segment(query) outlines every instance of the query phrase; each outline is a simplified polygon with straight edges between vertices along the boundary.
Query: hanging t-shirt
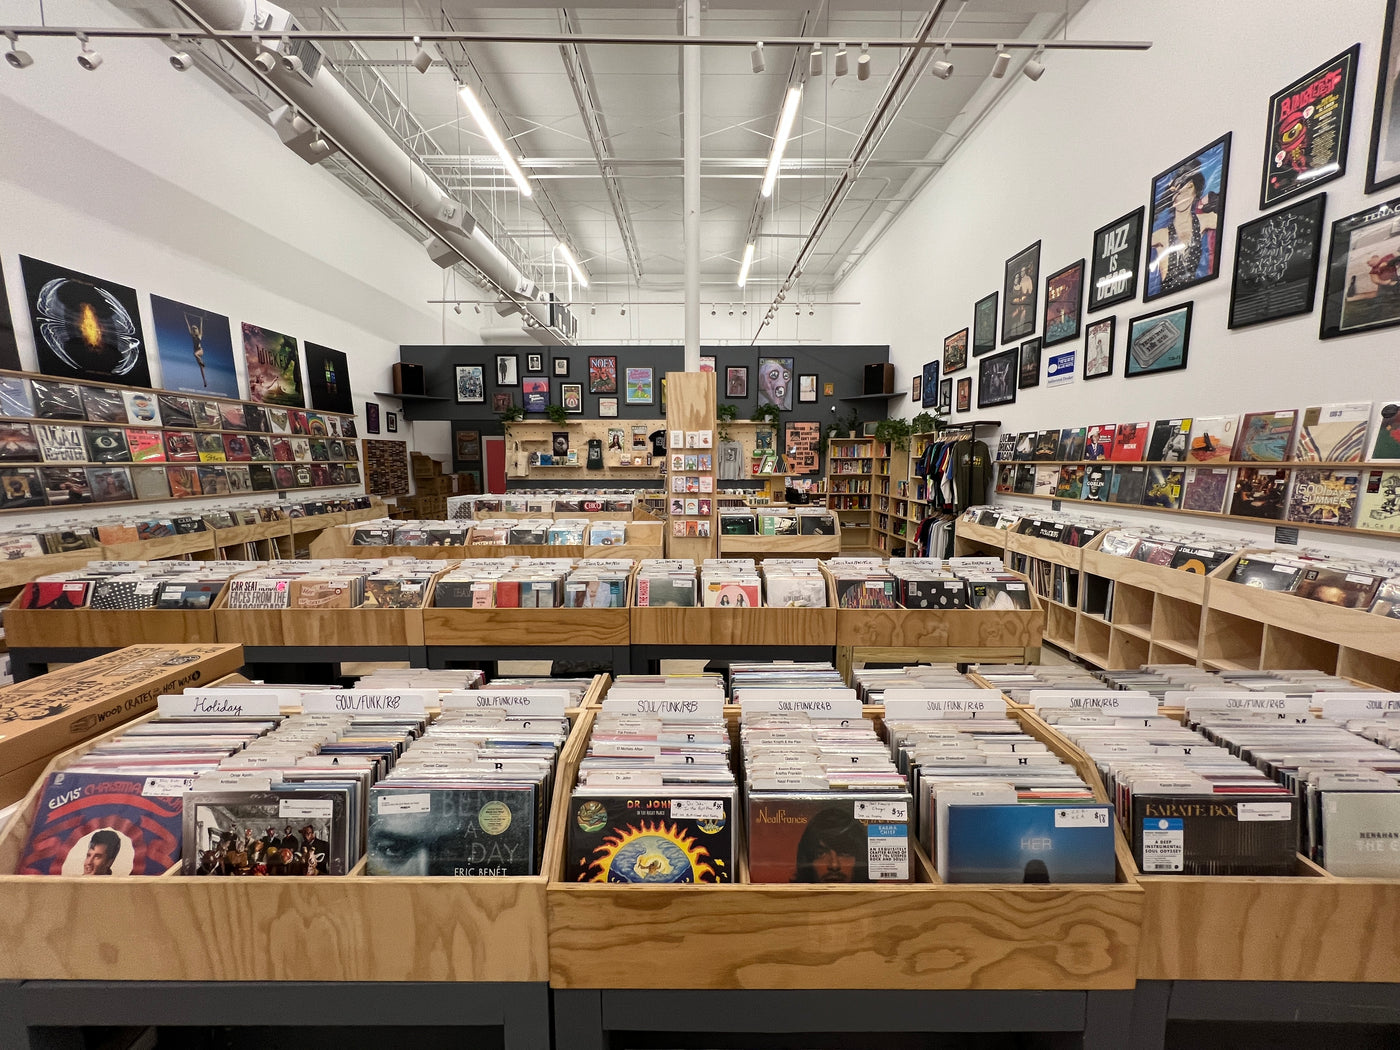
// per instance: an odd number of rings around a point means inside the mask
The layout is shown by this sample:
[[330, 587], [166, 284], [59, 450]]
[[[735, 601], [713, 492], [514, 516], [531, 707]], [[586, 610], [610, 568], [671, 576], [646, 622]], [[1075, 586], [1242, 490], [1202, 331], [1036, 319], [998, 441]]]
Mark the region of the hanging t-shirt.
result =
[[745, 476], [743, 468], [743, 448], [740, 442], [727, 440], [719, 442], [718, 449], [718, 479], [726, 481], [742, 480]]
[[665, 429], [660, 429], [651, 432], [648, 436], [652, 446], [652, 455], [655, 457], [665, 457], [667, 453], [667, 433]]
[[586, 468], [590, 470], [598, 470], [603, 468], [603, 462], [602, 439], [588, 439], [587, 446]]

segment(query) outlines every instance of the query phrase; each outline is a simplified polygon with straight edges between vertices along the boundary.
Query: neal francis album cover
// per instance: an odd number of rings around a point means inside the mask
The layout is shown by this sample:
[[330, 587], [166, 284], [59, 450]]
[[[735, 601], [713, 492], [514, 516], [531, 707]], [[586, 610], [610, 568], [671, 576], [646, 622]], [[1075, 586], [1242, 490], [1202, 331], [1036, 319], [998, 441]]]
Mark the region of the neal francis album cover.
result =
[[906, 882], [912, 880], [908, 820], [909, 797], [822, 794], [806, 796], [751, 797], [748, 807], [748, 830], [750, 881], [756, 883], [839, 883]]

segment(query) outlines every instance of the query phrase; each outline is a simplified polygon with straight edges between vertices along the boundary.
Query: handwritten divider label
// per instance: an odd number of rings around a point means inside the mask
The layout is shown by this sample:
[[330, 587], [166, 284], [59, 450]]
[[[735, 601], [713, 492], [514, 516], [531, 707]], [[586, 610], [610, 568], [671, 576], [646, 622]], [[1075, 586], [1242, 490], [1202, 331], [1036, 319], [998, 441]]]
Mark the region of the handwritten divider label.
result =
[[863, 719], [863, 706], [858, 699], [826, 699], [813, 692], [788, 691], [795, 694], [789, 698], [765, 696], [761, 699], [749, 698], [742, 701], [741, 706], [744, 717], [756, 714], [779, 713], [804, 713], [818, 719], [853, 721]]
[[158, 713], [161, 718], [219, 717], [278, 717], [280, 713], [280, 697], [276, 691], [237, 689], [222, 689], [162, 695], [158, 697]]
[[724, 698], [707, 690], [704, 695], [676, 697], [669, 691], [659, 696], [654, 693], [649, 697], [617, 698], [610, 695], [603, 698], [602, 711], [609, 714], [632, 714], [657, 717], [668, 722], [717, 722], [723, 719]]
[[1370, 716], [1380, 716], [1393, 711], [1400, 711], [1400, 693], [1386, 692], [1329, 693], [1319, 692], [1313, 696], [1313, 702], [1320, 705], [1323, 717], [1333, 719], [1363, 718]]
[[891, 689], [884, 690], [883, 698], [886, 720], [958, 719], [985, 717], [1006, 717], [1007, 706], [999, 690], [991, 689], [960, 690], [954, 689]]
[[331, 690], [304, 693], [302, 699], [303, 711], [310, 712], [342, 713], [371, 712], [416, 715], [424, 715], [429, 703], [437, 704], [439, 695], [437, 690], [425, 689], [406, 689], [393, 691]]
[[1306, 696], [1287, 696], [1280, 694], [1242, 692], [1232, 693], [1187, 694], [1184, 705], [1188, 713], [1204, 711], [1247, 711], [1273, 713], [1281, 717], [1291, 715], [1307, 716], [1309, 712], [1310, 698]]
[[1091, 709], [1125, 715], [1155, 715], [1158, 711], [1158, 703], [1155, 697], [1144, 691], [1112, 690], [1089, 691], [1053, 690], [1032, 690], [1029, 695], [1031, 706], [1038, 711], [1049, 708], [1066, 709]]
[[545, 689], [513, 691], [460, 690], [445, 694], [442, 698], [442, 710], [485, 709], [499, 709], [516, 716], [523, 715], [563, 718], [570, 697], [567, 690], [553, 690]]

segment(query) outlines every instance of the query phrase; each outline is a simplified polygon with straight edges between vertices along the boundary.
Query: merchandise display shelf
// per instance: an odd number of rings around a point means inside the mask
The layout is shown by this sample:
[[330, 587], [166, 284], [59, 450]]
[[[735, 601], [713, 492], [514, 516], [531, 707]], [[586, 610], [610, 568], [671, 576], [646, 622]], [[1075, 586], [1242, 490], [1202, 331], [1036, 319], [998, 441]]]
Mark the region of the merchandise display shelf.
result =
[[[666, 887], [563, 882], [562, 842], [549, 888], [551, 984], [557, 989], [1117, 989], [1133, 987], [1143, 893], [1125, 870], [1115, 885], [1054, 886], [942, 884], [926, 857], [915, 848], [916, 883], [897, 885], [749, 885], [741, 851], [737, 884]], [[555, 824], [551, 832], [564, 837], [568, 828]], [[882, 709], [870, 707], [866, 717], [879, 718]]]
[[[720, 535], [718, 539], [720, 557], [751, 557], [757, 560], [770, 557], [776, 558], [797, 557], [827, 557], [841, 553], [844, 534], [848, 535], [842, 527], [839, 515], [833, 512], [832, 519], [835, 524], [835, 532], [829, 535], [804, 535], [782, 536], [756, 535]], [[853, 531], [858, 538], [865, 530], [858, 527]]]
[[981, 555], [1003, 557], [1008, 547], [1009, 530], [988, 527], [959, 519], [955, 523], [955, 554], [960, 557]]
[[[43, 876], [0, 875], [0, 940], [10, 948], [0, 960], [0, 979], [169, 981], [427, 981], [542, 982], [547, 979], [547, 921], [544, 875], [511, 877], [369, 877], [362, 861], [348, 876], [310, 879], [290, 877], [233, 878], [187, 877], [172, 871], [161, 877], [114, 877], [96, 880]], [[14, 871], [42, 785], [42, 777], [0, 835], [0, 871]], [[45, 772], [60, 769], [106, 737], [100, 737], [57, 757]], [[561, 752], [560, 765], [574, 763], [584, 740], [575, 729]], [[560, 839], [551, 826], [542, 870], [554, 870]], [[563, 778], [555, 784], [550, 820], [567, 810]]]
[[[1002, 530], [984, 530], [988, 531], [1003, 531], [1005, 550], [1027, 555], [1031, 557], [1078, 570], [1082, 567], [1084, 548], [1031, 536]], [[961, 532], [961, 522], [957, 529]]]

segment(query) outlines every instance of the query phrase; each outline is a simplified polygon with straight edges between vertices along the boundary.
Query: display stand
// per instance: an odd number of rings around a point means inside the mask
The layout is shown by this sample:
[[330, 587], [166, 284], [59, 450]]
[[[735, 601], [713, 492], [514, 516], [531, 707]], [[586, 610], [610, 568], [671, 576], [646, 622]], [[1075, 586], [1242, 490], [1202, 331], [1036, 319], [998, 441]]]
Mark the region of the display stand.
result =
[[[668, 498], [708, 498], [712, 508], [709, 515], [673, 516], [667, 524], [666, 546], [668, 558], [693, 558], [697, 563], [716, 554], [716, 518], [713, 508], [716, 487], [714, 479], [718, 475], [713, 462], [719, 451], [714, 437], [716, 430], [716, 378], [713, 372], [670, 372], [665, 375], [667, 412], [665, 424], [668, 438], [668, 456], [675, 453], [711, 454], [711, 469], [707, 471], [668, 471]], [[670, 438], [678, 431], [685, 435], [707, 431], [711, 437], [710, 448], [673, 448]], [[710, 492], [677, 492], [674, 487], [675, 477], [692, 477], [709, 480]], [[708, 537], [675, 535], [676, 522], [706, 524], [711, 532]]]
[[836, 609], [636, 607], [631, 613], [631, 668], [634, 673], [651, 673], [655, 664], [664, 659], [703, 659], [724, 662], [736, 660], [770, 660], [779, 652], [784, 660], [831, 660], [836, 634]]
[[779, 536], [757, 535], [720, 535], [719, 542], [720, 557], [750, 557], [757, 561], [767, 558], [826, 558], [840, 553], [843, 544], [848, 542], [838, 517], [833, 511], [832, 518], [836, 530], [831, 535], [795, 535]]
[[[312, 545], [311, 552], [315, 558], [374, 558], [407, 557], [429, 560], [455, 560], [515, 556], [549, 558], [662, 558], [664, 551], [664, 524], [653, 520], [627, 520], [627, 541], [619, 544], [543, 545], [491, 545], [470, 543], [454, 546], [412, 546], [356, 545], [352, 543], [354, 527], [342, 527], [322, 533]], [[626, 520], [624, 515], [616, 520]]]

